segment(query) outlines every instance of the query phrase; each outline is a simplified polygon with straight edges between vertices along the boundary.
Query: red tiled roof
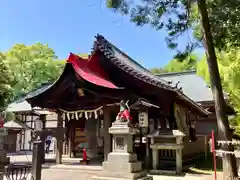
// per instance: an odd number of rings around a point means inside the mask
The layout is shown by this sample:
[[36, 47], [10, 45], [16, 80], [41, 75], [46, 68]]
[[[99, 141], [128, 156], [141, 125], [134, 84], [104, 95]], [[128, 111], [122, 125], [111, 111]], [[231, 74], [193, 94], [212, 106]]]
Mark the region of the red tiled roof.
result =
[[87, 81], [99, 86], [115, 89], [119, 88], [110, 81], [109, 81], [107, 76], [103, 69], [100, 67], [98, 59], [95, 59], [99, 57], [97, 56], [91, 56], [90, 59], [84, 59], [72, 53], [71, 53], [67, 61], [67, 63], [71, 63], [76, 73], [82, 78]]

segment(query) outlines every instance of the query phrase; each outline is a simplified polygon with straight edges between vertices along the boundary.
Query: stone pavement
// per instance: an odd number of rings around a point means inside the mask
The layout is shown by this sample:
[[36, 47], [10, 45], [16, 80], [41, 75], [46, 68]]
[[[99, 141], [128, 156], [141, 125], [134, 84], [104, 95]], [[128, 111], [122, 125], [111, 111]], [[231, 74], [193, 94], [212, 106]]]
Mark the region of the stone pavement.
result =
[[[42, 171], [42, 180], [90, 180], [92, 176], [101, 174], [101, 172], [96, 172], [92, 171], [92, 172], [87, 171], [89, 172], [78, 170], [67, 170], [47, 169]], [[188, 175], [184, 177], [179, 177], [161, 176], [153, 176], [153, 180], [213, 180], [213, 176], [206, 176], [198, 177], [190, 175]]]
[[[96, 165], [79, 165], [79, 160], [81, 159], [73, 158], [75, 159], [65, 158], [67, 157], [63, 158], [63, 164], [57, 165], [52, 163], [48, 163], [44, 164], [44, 168], [42, 171], [42, 180], [80, 180], [88, 180], [92, 177], [96, 175], [101, 175], [102, 171], [102, 166]], [[176, 176], [153, 175], [153, 180], [214, 180], [214, 176], [212, 175], [207, 175], [186, 174], [185, 176], [178, 177]], [[15, 155], [10, 155], [9, 153], [10, 160], [12, 163], [23, 162], [31, 162], [32, 156], [31, 154]], [[48, 154], [50, 155], [46, 155], [46, 159], [55, 159], [54, 155]]]
[[[74, 169], [74, 170], [69, 169], [63, 170], [65, 169], [55, 169], [51, 168], [49, 169], [43, 169], [42, 174], [42, 180], [90, 180], [91, 178], [92, 177], [96, 175], [101, 175], [101, 171], [94, 171], [82, 170], [78, 170]], [[153, 175], [153, 180], [214, 180], [213, 176], [212, 175], [204, 176], [199, 176], [199, 177], [191, 175], [187, 175], [184, 177], [179, 177], [165, 176], [161, 176], [155, 175], [154, 177]], [[7, 180], [5, 177], [4, 180]], [[29, 178], [27, 179], [30, 179], [30, 175]]]

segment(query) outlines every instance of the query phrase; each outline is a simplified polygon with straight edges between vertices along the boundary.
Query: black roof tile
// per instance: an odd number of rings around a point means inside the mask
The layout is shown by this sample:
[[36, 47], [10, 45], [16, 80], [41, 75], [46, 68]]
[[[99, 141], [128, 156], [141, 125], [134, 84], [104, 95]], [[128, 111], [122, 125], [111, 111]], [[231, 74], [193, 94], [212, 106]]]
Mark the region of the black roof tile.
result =
[[134, 77], [139, 79], [140, 80], [158, 87], [161, 88], [171, 91], [175, 92], [179, 98], [185, 101], [186, 101], [192, 105], [196, 108], [197, 108], [205, 114], [209, 113], [201, 107], [184, 94], [181, 90], [171, 84], [171, 83], [156, 76], [149, 71], [138, 63], [111, 43], [101, 35], [98, 34], [96, 37], [96, 41], [94, 43], [94, 47], [93, 49], [94, 51], [98, 49], [105, 55], [107, 59], [108, 59], [119, 68], [128, 73]]

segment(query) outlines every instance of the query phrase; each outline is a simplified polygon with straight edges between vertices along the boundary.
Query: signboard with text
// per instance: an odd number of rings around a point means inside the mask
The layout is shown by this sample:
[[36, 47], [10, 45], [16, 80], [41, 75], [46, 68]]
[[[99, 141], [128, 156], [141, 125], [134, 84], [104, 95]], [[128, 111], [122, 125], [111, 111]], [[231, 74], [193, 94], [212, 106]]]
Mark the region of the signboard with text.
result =
[[148, 113], [146, 112], [139, 112], [138, 117], [139, 115], [139, 126], [142, 127], [148, 127]]

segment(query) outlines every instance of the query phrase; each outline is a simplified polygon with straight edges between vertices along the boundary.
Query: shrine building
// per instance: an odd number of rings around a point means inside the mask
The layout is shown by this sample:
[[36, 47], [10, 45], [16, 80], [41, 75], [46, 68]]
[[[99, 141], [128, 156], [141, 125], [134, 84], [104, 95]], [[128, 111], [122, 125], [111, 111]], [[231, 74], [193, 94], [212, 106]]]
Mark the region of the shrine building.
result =
[[[70, 157], [81, 157], [83, 148], [86, 148], [88, 157], [91, 160], [97, 159], [101, 162], [107, 160], [108, 155], [112, 149], [112, 138], [108, 131], [114, 121], [119, 111], [119, 103], [123, 100], [126, 102], [131, 114], [133, 123], [139, 125], [139, 131], [134, 137], [134, 147], [139, 159], [143, 164], [145, 168], [157, 171], [161, 169], [172, 169], [178, 172], [182, 172], [182, 166], [194, 157], [206, 153], [207, 149], [207, 136], [197, 136], [195, 127], [197, 118], [206, 118], [210, 113], [184, 93], [177, 83], [166, 80], [160, 76], [156, 76], [143, 67], [101, 35], [97, 35], [91, 53], [87, 59], [82, 58], [72, 53], [69, 56], [62, 74], [54, 83], [45, 86], [37, 91], [28, 94], [26, 100], [30, 103], [32, 107], [38, 107], [53, 111], [58, 114], [57, 125], [57, 129], [52, 133], [57, 139], [57, 152], [56, 163], [62, 163], [62, 154], [69, 154]], [[45, 126], [46, 117], [42, 114], [40, 117], [43, 123], [42, 131], [47, 128]], [[47, 130], [44, 136], [47, 136]]]

